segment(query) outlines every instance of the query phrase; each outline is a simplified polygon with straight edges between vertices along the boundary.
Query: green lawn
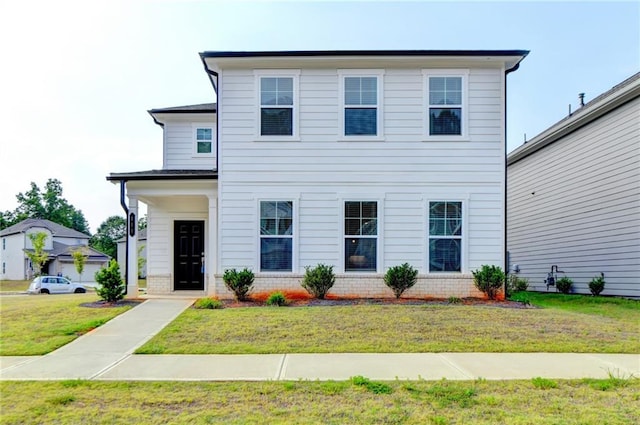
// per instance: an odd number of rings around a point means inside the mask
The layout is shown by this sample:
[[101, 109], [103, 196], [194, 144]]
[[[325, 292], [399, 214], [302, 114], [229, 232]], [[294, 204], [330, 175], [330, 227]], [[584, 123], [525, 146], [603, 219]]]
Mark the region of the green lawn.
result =
[[338, 382], [299, 381], [291, 382], [100, 382], [94, 381], [31, 382], [9, 381], [0, 382], [0, 424], [103, 424], [126, 423], [161, 424], [337, 424], [625, 424], [636, 424], [640, 416], [640, 380], [611, 378], [606, 380], [562, 380], [536, 379], [528, 381], [408, 381], [376, 382], [361, 378]]
[[89, 308], [80, 306], [80, 304], [95, 301], [99, 299], [95, 293], [85, 294], [53, 295], [7, 296], [0, 297], [0, 355], [38, 355], [50, 352], [66, 344], [92, 329], [101, 325], [132, 307], [98, 308]]
[[188, 354], [283, 353], [328, 352], [547, 352], [640, 353], [640, 302], [601, 297], [574, 297], [528, 294], [532, 303], [545, 307], [520, 309], [480, 306], [426, 304], [422, 305], [368, 305], [309, 307], [253, 307], [212, 310], [189, 309], [136, 352], [150, 354]]
[[0, 280], [0, 292], [26, 292], [31, 282], [30, 280]]

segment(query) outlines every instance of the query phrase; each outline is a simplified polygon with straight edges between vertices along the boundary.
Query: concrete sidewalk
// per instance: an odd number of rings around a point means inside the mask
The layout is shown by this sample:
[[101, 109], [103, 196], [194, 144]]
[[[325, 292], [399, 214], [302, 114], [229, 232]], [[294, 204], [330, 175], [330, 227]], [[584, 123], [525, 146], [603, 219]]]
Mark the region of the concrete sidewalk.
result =
[[357, 375], [379, 380], [410, 379], [438, 380], [444, 378], [451, 380], [470, 380], [481, 378], [493, 380], [512, 379], [528, 379], [536, 377], [557, 378], [607, 378], [610, 373], [618, 377], [640, 376], [640, 354], [468, 353], [401, 353], [379, 354], [371, 353], [231, 355], [132, 355], [133, 351], [147, 341], [188, 307], [194, 300], [174, 299], [151, 299], [71, 343], [45, 356], [0, 358], [0, 380], [61, 380], [65, 379], [126, 380], [218, 381], [237, 380], [345, 380]]

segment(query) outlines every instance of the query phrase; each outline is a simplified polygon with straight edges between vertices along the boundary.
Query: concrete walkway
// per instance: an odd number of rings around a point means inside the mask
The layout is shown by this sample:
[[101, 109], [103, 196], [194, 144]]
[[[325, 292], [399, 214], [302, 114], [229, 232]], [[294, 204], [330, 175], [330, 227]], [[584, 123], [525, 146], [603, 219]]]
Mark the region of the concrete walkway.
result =
[[174, 299], [151, 299], [48, 355], [27, 357], [0, 357], [0, 380], [61, 380], [65, 379], [210, 381], [223, 380], [345, 380], [357, 375], [379, 380], [410, 379], [438, 380], [444, 378], [451, 380], [471, 380], [482, 378], [491, 380], [514, 379], [528, 379], [536, 377], [557, 378], [607, 378], [610, 373], [618, 377], [640, 376], [640, 354], [462, 353], [427, 353], [367, 354], [363, 353], [323, 354], [212, 355], [133, 355], [132, 353], [187, 308], [194, 300]]

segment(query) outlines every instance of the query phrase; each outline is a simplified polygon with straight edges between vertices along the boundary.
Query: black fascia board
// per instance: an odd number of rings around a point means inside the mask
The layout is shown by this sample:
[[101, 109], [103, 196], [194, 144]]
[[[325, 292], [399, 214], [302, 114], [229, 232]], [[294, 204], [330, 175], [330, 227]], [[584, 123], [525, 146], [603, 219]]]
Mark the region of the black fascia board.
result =
[[218, 175], [216, 171], [211, 174], [154, 174], [129, 174], [125, 173], [119, 174], [113, 174], [106, 177], [106, 181], [148, 181], [171, 180], [218, 180]]
[[206, 51], [200, 53], [201, 58], [231, 58], [254, 57], [289, 57], [338, 56], [443, 56], [521, 56], [525, 57], [529, 54], [529, 50], [311, 50], [309, 51]]

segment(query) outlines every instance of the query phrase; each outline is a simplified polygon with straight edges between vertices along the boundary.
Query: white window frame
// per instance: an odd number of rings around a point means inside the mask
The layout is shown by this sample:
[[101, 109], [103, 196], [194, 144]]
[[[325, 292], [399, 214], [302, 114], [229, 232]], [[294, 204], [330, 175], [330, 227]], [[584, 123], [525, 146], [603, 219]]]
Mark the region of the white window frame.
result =
[[[298, 216], [299, 218], [298, 206], [299, 202], [297, 198], [286, 196], [275, 196], [267, 198], [263, 198], [257, 199], [256, 208], [256, 217], [255, 221], [257, 226], [256, 232], [257, 238], [257, 253], [255, 267], [261, 274], [290, 274], [295, 273], [298, 269], [298, 255], [297, 251], [298, 243]], [[262, 235], [260, 223], [261, 217], [261, 202], [292, 202], [292, 235]], [[270, 271], [261, 269], [261, 240], [263, 237], [268, 238], [290, 238], [292, 242], [292, 254], [291, 262], [292, 266], [291, 271], [279, 270]]]
[[[340, 248], [340, 262], [342, 273], [355, 274], [359, 273], [366, 274], [377, 274], [382, 273], [383, 267], [382, 265], [384, 248], [382, 235], [384, 234], [384, 221], [383, 212], [384, 204], [382, 198], [374, 198], [364, 195], [362, 196], [352, 196], [340, 198], [341, 208], [341, 223]], [[346, 235], [346, 229], [345, 225], [346, 217], [346, 202], [375, 202], [377, 210], [377, 233], [375, 236], [371, 235]], [[347, 270], [347, 265], [345, 261], [346, 252], [345, 251], [345, 240], [350, 237], [365, 238], [376, 239], [376, 271], [354, 270]]]
[[[384, 141], [384, 77], [385, 71], [382, 69], [338, 69], [339, 85], [338, 89], [339, 97], [338, 125], [339, 129], [339, 135], [338, 140], [343, 141]], [[376, 77], [377, 83], [376, 125], [377, 123], [376, 135], [345, 135], [345, 109], [349, 106], [345, 104], [345, 77]]]
[[[193, 157], [215, 157], [215, 147], [217, 142], [216, 140], [215, 125], [208, 123], [204, 124], [192, 123], [193, 141]], [[212, 134], [211, 145], [211, 153], [199, 153], [197, 147], [199, 141], [197, 137], [197, 133], [199, 129], [210, 129]]]
[[[469, 141], [469, 109], [468, 105], [469, 87], [468, 79], [469, 73], [469, 69], [422, 69], [423, 76], [424, 94], [423, 99], [424, 101], [422, 110], [423, 112], [424, 133], [425, 141]], [[429, 113], [430, 107], [447, 107], [447, 105], [430, 105], [430, 85], [429, 87], [430, 77], [457, 77], [461, 78], [462, 93], [461, 116], [461, 135], [430, 135], [430, 115]], [[457, 107], [457, 105], [448, 105], [451, 107]]]
[[[426, 221], [425, 225], [426, 241], [425, 249], [426, 253], [425, 274], [455, 274], [453, 275], [463, 274], [468, 272], [467, 261], [468, 256], [467, 254], [469, 226], [468, 213], [469, 198], [454, 198], [443, 196], [427, 199], [425, 209], [426, 213], [424, 214]], [[430, 229], [430, 202], [445, 202], [450, 203], [457, 202], [461, 203], [462, 215], [462, 233], [460, 237], [452, 235], [446, 236], [434, 235], [433, 239], [460, 239], [461, 243], [460, 252], [461, 257], [460, 262], [460, 271], [430, 271], [430, 242], [431, 238]]]
[[[255, 89], [256, 121], [255, 133], [257, 141], [300, 141], [299, 120], [299, 85], [300, 69], [284, 69], [272, 70], [264, 69], [262, 70], [254, 70], [255, 82]], [[272, 78], [292, 78], [293, 92], [292, 119], [292, 135], [261, 135], [261, 112], [262, 108], [261, 101], [261, 81], [263, 77]], [[282, 108], [282, 105], [277, 106]]]

